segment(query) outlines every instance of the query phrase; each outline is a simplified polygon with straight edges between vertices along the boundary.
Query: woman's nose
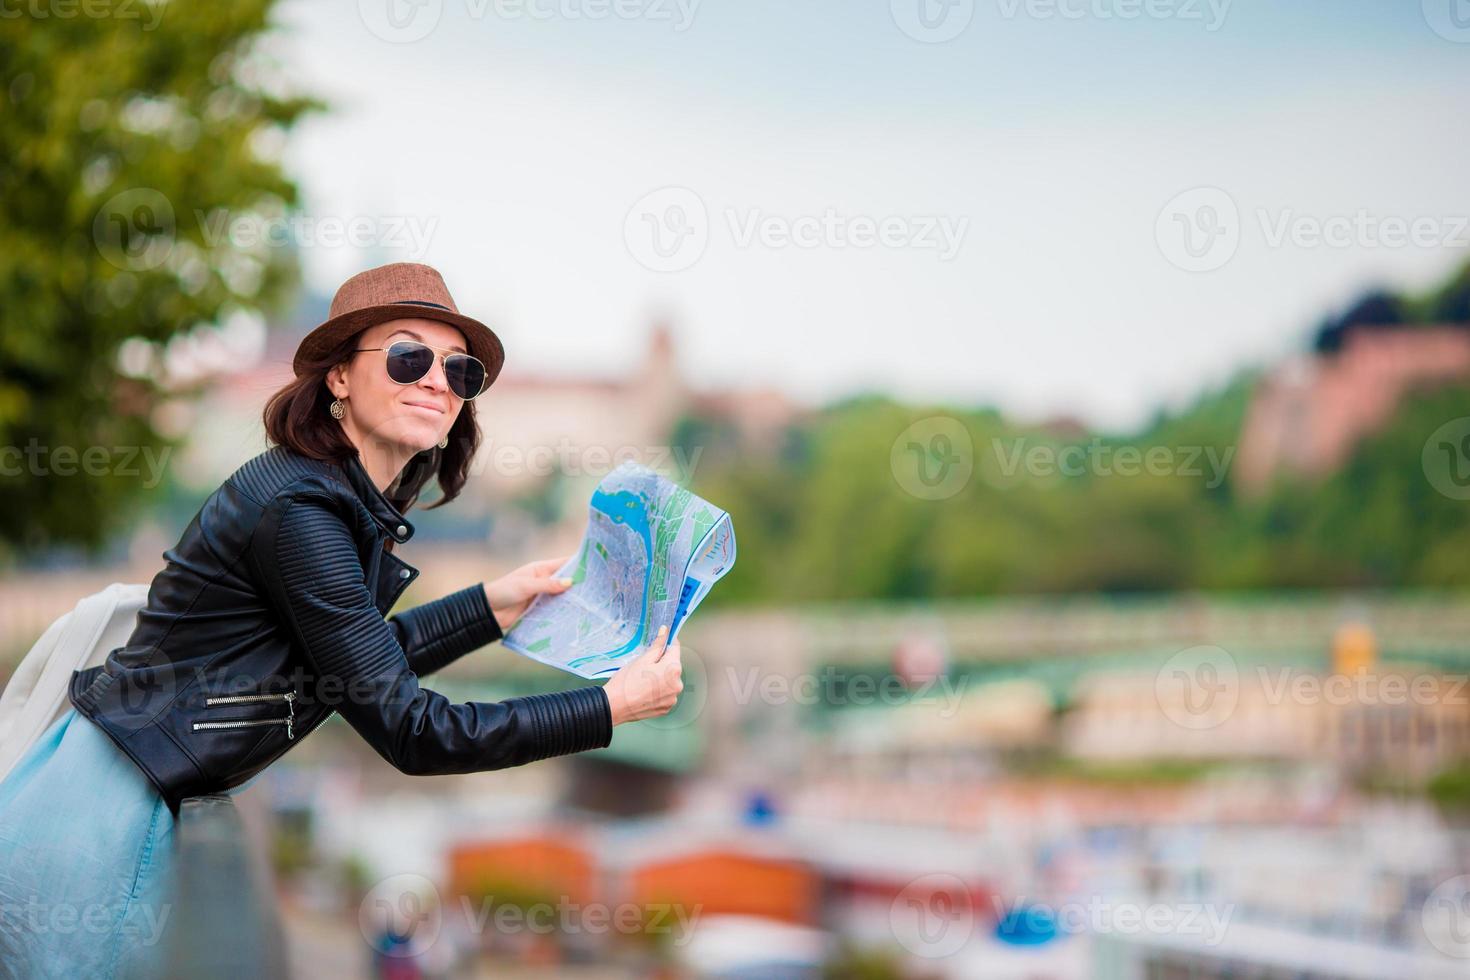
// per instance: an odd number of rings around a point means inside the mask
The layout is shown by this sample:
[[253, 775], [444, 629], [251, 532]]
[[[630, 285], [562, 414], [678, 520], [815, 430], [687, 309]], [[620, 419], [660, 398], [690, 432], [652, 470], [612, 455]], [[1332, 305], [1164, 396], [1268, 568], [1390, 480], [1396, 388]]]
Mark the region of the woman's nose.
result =
[[419, 382], [420, 386], [435, 392], [440, 392], [448, 390], [447, 379], [444, 372], [443, 358], [436, 356], [430, 369]]

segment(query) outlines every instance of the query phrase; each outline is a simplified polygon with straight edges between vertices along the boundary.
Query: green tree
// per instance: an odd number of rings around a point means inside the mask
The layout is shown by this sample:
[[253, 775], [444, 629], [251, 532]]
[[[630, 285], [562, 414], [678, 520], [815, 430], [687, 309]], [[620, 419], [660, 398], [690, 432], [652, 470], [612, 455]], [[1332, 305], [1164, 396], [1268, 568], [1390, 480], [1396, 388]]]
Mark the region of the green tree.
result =
[[17, 6], [0, 27], [0, 338], [0, 557], [64, 542], [97, 547], [140, 501], [149, 482], [132, 449], [162, 453], [170, 440], [156, 413], [170, 398], [189, 397], [187, 383], [164, 372], [169, 341], [209, 342], [229, 335], [223, 325], [259, 322], [295, 285], [296, 254], [268, 238], [252, 242], [225, 232], [233, 223], [285, 216], [297, 195], [276, 158], [288, 128], [316, 102], [289, 94], [261, 46], [273, 0], [129, 2]]

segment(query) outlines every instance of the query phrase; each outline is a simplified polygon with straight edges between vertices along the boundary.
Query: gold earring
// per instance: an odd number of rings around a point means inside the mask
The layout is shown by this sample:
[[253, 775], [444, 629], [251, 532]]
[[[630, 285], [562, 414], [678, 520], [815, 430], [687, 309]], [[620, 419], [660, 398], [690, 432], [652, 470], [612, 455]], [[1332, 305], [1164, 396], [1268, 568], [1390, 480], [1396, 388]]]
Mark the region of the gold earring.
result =
[[448, 442], [447, 434], [438, 444], [439, 448], [443, 449], [447, 448]]
[[329, 409], [331, 416], [335, 419], [342, 419], [345, 415], [345, 407], [343, 403], [340, 399], [334, 399], [331, 403]]

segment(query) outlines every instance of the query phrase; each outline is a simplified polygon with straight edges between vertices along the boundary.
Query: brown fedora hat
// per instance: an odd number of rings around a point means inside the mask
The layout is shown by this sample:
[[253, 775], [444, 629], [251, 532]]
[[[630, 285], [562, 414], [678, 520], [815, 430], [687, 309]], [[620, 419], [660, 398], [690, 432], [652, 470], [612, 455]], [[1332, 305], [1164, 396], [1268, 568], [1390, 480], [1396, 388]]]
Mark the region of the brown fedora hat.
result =
[[328, 319], [308, 333], [299, 345], [293, 359], [293, 371], [300, 376], [306, 362], [329, 352], [344, 340], [375, 324], [399, 318], [421, 318], [439, 321], [459, 328], [466, 337], [470, 353], [485, 364], [487, 388], [500, 373], [504, 358], [503, 346], [495, 333], [484, 324], [459, 312], [439, 272], [428, 265], [400, 261], [361, 272], [344, 282], [333, 297]]

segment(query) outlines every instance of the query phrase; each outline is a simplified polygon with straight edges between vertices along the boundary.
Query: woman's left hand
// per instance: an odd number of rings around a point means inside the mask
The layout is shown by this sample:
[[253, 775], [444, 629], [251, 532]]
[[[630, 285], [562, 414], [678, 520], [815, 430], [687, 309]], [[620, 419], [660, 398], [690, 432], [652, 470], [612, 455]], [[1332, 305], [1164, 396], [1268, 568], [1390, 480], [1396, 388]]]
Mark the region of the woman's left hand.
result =
[[522, 566], [493, 581], [484, 584], [485, 593], [493, 614], [502, 631], [506, 633], [525, 611], [535, 597], [542, 594], [557, 594], [571, 587], [571, 578], [555, 578], [556, 571], [568, 562], [571, 556], [533, 562]]

